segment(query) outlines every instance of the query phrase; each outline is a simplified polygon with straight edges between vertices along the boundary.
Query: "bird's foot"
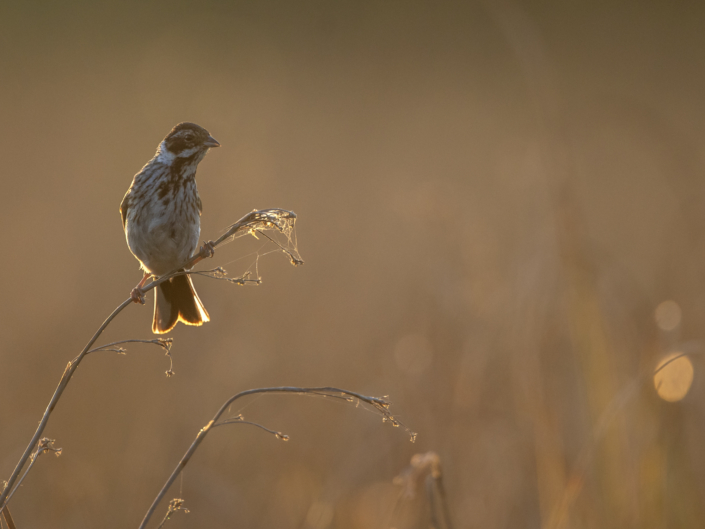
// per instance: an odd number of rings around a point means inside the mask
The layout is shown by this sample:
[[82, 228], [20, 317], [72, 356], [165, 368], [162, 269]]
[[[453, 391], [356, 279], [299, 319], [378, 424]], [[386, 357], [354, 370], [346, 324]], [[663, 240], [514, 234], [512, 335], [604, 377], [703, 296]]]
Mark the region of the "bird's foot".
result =
[[204, 254], [202, 258], [211, 258], [214, 256], [215, 252], [215, 245], [213, 241], [207, 241], [209, 242], [204, 242], [204, 243], [200, 250], [200, 253]]
[[138, 287], [136, 287], [132, 289], [130, 296], [132, 302], [137, 303], [144, 305], [146, 301], [144, 292]]
[[149, 278], [151, 274], [144, 272], [143, 278], [138, 284], [131, 292], [130, 297], [132, 302], [136, 303], [145, 304], [145, 296], [142, 288]]

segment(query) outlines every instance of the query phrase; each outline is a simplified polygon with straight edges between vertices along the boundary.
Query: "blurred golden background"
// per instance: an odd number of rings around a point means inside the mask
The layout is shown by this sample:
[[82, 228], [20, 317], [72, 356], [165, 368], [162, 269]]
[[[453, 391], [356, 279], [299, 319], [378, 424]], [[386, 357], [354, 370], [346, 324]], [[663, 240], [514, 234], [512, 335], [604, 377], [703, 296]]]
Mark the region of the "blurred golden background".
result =
[[[282, 207], [298, 213], [297, 236], [305, 267], [293, 268], [282, 253], [256, 257], [262, 242], [243, 238], [220, 249], [207, 265], [221, 265], [235, 277], [258, 264], [262, 286], [241, 288], [203, 277], [194, 280], [213, 321], [202, 328], [178, 327], [172, 334], [175, 377], [164, 377], [168, 362], [158, 350], [135, 344], [126, 355], [92, 354], [78, 369], [44, 433], [65, 450], [60, 458], [42, 456], [9, 506], [19, 527], [134, 528], [197, 432], [232, 393], [259, 386], [328, 385], [392, 399], [392, 411], [419, 436], [416, 440], [358, 408], [321, 399], [266, 394], [231, 410], [292, 437], [286, 444], [255, 428], [234, 426], [213, 431], [167, 496], [185, 498], [190, 514], [178, 513], [166, 527], [428, 528], [430, 505], [422, 486], [411, 495], [396, 481], [414, 454], [434, 451], [440, 459], [454, 528], [623, 528], [702, 527], [705, 522], [705, 440], [701, 346], [705, 316], [705, 32], [705, 8], [684, 2], [431, 2], [372, 1], [30, 2], [0, 3], [0, 142], [4, 277], [0, 321], [0, 478], [7, 479], [33, 432], [65, 367], [142, 276], [124, 241], [118, 206], [133, 177], [175, 123], [193, 120], [222, 142], [199, 167], [203, 239], [211, 239], [252, 208]], [[110, 326], [100, 342], [151, 337], [152, 295], [145, 307], [131, 306]], [[653, 377], [658, 362], [673, 352], [693, 353], [666, 366]]]

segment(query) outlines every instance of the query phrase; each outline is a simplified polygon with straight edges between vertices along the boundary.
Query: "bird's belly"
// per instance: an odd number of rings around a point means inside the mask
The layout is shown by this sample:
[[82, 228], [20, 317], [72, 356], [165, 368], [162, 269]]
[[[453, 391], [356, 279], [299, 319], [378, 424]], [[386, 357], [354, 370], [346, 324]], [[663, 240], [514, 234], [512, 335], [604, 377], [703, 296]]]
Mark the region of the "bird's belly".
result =
[[171, 214], [161, 215], [142, 215], [131, 222], [129, 218], [126, 227], [126, 236], [129, 248], [140, 261], [144, 269], [148, 272], [158, 276], [165, 274], [184, 263], [193, 253], [197, 248], [200, 235], [200, 220], [197, 213], [189, 212], [182, 215]]

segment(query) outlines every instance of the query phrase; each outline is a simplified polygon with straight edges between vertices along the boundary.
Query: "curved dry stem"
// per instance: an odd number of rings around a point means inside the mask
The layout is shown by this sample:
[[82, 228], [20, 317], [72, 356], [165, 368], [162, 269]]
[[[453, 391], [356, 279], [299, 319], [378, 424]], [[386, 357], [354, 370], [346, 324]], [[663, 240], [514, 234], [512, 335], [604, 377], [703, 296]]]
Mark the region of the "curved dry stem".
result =
[[283, 441], [287, 441], [291, 438], [288, 435], [281, 432], [270, 429], [258, 423], [246, 421], [242, 415], [237, 415], [239, 416], [233, 418], [222, 421], [213, 425], [212, 428], [226, 425], [235, 424], [245, 424], [254, 426], [263, 430], [273, 435], [278, 439]]
[[115, 309], [94, 334], [82, 351], [75, 359], [69, 362], [50, 401], [34, 434], [7, 482], [7, 486], [0, 494], [0, 510], [7, 504], [7, 498], [15, 483], [18, 477], [45, 429], [51, 415], [77, 367], [95, 342], [105, 329], [120, 312], [132, 302], [130, 298], [124, 301]]
[[[332, 387], [314, 387], [310, 388], [294, 387], [271, 387], [269, 388], [260, 388], [243, 391], [228, 399], [220, 408], [211, 421], [199, 431], [195, 439], [186, 452], [160, 491], [142, 520], [139, 529], [145, 529], [157, 507], [168, 491], [170, 487], [185, 467], [207, 434], [213, 427], [228, 423], [233, 423], [237, 421], [227, 419], [222, 423], [217, 422], [233, 402], [245, 396], [264, 393], [288, 393], [300, 395], [315, 395], [334, 398], [342, 398], [349, 402], [362, 402], [371, 406], [381, 414], [384, 422], [390, 422], [394, 427], [403, 426], [389, 411], [390, 402], [382, 398], [365, 396], [355, 392]], [[413, 443], [417, 435], [405, 427], [406, 431], [410, 434]]]
[[167, 355], [169, 355], [173, 342], [173, 338], [159, 338], [155, 339], [131, 339], [112, 342], [96, 348], [89, 350], [86, 354], [102, 351], [109, 351], [116, 352], [120, 354], [125, 353], [126, 349], [117, 346], [122, 344], [131, 343], [137, 343], [154, 344], [162, 347]]
[[[14, 488], [15, 483], [40, 439], [47, 425], [50, 416], [56, 406], [71, 378], [85, 356], [91, 352], [95, 352], [91, 348], [107, 327], [119, 313], [133, 302], [130, 297], [119, 305], [108, 317], [94, 334], [76, 358], [69, 362], [49, 403], [35, 432], [7, 482], [7, 486], [0, 492], [0, 512], [8, 502], [8, 496]], [[293, 227], [296, 219], [296, 214], [288, 210], [274, 209], [268, 209], [250, 212], [228, 228], [226, 232], [211, 245], [214, 249], [228, 239], [232, 238], [243, 232], [255, 229], [262, 230], [275, 229], [282, 232]], [[153, 281], [141, 289], [147, 293], [163, 282], [181, 273], [181, 269], [187, 269], [211, 254], [206, 248], [202, 248], [197, 254], [171, 272]], [[295, 258], [290, 255], [293, 264], [297, 265], [303, 263], [299, 256]]]
[[[653, 370], [653, 375], [655, 375], [665, 368], [667, 366], [673, 362], [683, 357], [687, 357], [701, 355], [705, 352], [696, 350], [691, 351], [681, 352], [675, 355], [664, 362], [654, 371]], [[647, 372], [645, 376], [649, 376]]]
[[169, 369], [165, 372], [167, 377], [171, 377], [175, 374], [173, 370], [173, 359], [171, 355], [171, 348], [173, 344], [173, 338], [157, 338], [148, 340], [144, 339], [133, 339], [117, 341], [89, 350], [85, 355], [97, 352], [114, 352], [122, 355], [126, 354], [127, 349], [120, 347], [121, 344], [132, 343], [141, 343], [157, 345], [163, 349], [170, 362]]
[[208, 278], [226, 281], [232, 284], [242, 286], [250, 284], [255, 285], [259, 285], [263, 282], [259, 278], [255, 279], [251, 278], [252, 272], [249, 271], [239, 277], [234, 278], [228, 277], [225, 269], [221, 266], [208, 270], [184, 271], [176, 275], [184, 275], [186, 274], [203, 276]]

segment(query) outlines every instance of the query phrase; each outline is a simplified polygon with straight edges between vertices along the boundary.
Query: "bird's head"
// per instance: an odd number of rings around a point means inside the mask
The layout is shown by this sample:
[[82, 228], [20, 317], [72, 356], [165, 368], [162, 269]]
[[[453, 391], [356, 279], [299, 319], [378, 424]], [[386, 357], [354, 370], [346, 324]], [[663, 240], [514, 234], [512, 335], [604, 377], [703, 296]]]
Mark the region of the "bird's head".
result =
[[184, 122], [175, 126], [164, 139], [160, 145], [158, 154], [166, 160], [175, 161], [175, 159], [197, 159], [194, 161], [200, 161], [207, 152], [209, 148], [218, 147], [220, 146], [219, 142], [212, 137], [207, 130], [193, 123]]

